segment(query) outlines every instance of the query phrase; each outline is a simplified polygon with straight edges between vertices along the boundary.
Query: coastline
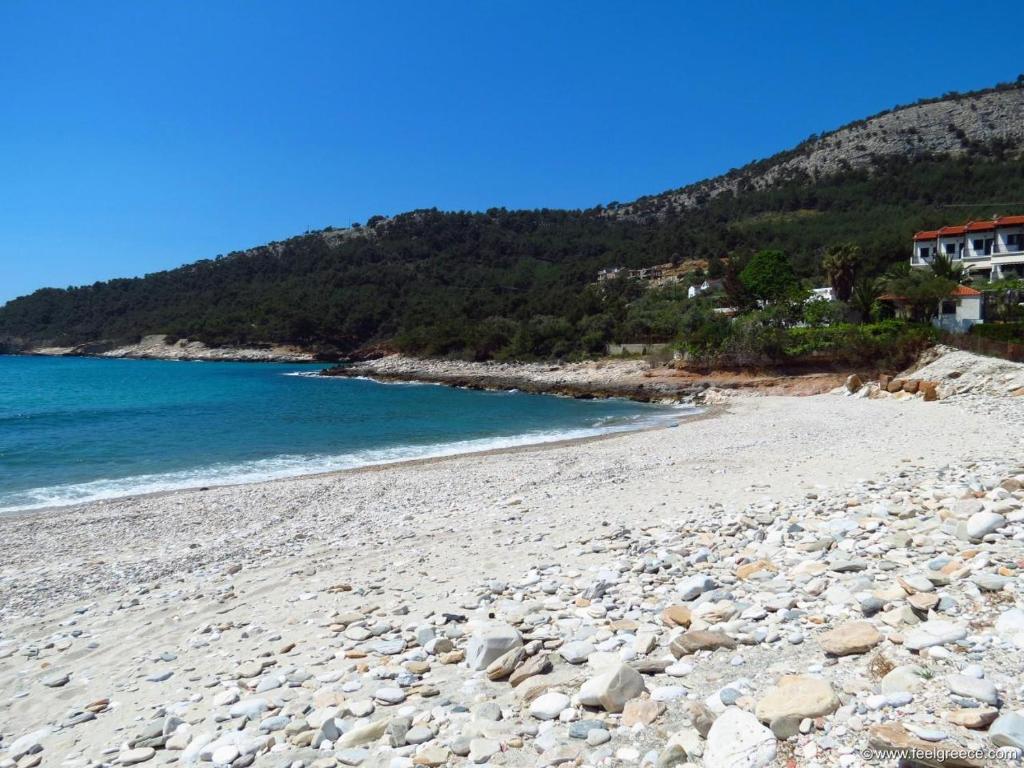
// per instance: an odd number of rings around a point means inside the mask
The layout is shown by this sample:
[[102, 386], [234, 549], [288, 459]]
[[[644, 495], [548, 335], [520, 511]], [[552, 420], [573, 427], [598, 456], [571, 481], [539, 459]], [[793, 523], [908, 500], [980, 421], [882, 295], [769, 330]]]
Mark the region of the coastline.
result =
[[742, 390], [764, 394], [813, 395], [830, 391], [842, 383], [845, 373], [788, 374], [718, 371], [696, 373], [667, 367], [653, 366], [642, 360], [603, 359], [574, 363], [525, 363], [473, 362], [415, 358], [402, 355], [390, 355], [378, 359], [332, 367], [322, 371], [320, 375], [348, 378], [365, 378], [381, 382], [410, 382], [439, 384], [469, 389], [506, 391], [511, 390], [584, 399], [624, 398], [642, 402], [663, 403], [697, 401], [710, 389]]
[[[510, 766], [535, 765], [542, 751], [589, 748], [556, 719], [550, 731], [530, 730], [532, 702], [549, 691], [564, 691], [579, 715], [609, 730], [613, 747], [663, 750], [668, 733], [686, 729], [691, 705], [735, 684], [752, 710], [780, 675], [806, 673], [809, 665], [854, 704], [876, 689], [865, 654], [823, 664], [823, 632], [861, 614], [853, 597], [872, 578], [894, 604], [886, 616], [903, 616], [894, 576], [917, 574], [939, 553], [977, 550], [975, 576], [1012, 560], [1019, 525], [983, 542], [955, 544], [937, 516], [954, 507], [951, 494], [973, 505], [999, 503], [970, 489], [1016, 472], [1024, 399], [958, 396], [937, 404], [910, 399], [833, 396], [741, 398], [684, 426], [366, 468], [245, 485], [170, 492], [0, 518], [0, 683], [4, 747], [28, 738], [48, 764], [130, 763], [139, 754], [194, 765], [186, 750], [235, 746], [266, 768], [365, 750], [368, 765], [428, 754], [425, 747], [392, 747], [385, 735], [405, 707], [433, 736], [431, 749], [458, 750], [461, 736], [499, 744]], [[515, 688], [467, 665], [475, 637], [496, 620], [517, 628], [553, 667]], [[641, 673], [647, 692], [639, 703], [660, 702], [654, 727], [626, 727], [623, 715], [578, 704], [580, 684], [623, 657]], [[694, 627], [728, 634], [727, 649], [678, 658], [669, 649], [683, 631], [657, 618], [698, 577], [720, 585], [703, 599], [686, 598]], [[891, 627], [875, 620], [886, 636], [878, 650], [896, 663], [918, 663], [937, 670], [933, 693], [916, 694], [916, 713], [938, 718], [947, 660], [909, 654], [902, 640], [919, 626]], [[988, 645], [985, 665], [1012, 709], [1020, 706], [1015, 680], [1024, 658]], [[971, 568], [945, 578], [940, 595], [954, 594], [958, 621], [979, 611]], [[321, 732], [317, 712], [349, 712], [342, 741], [326, 752], [301, 741]], [[881, 718], [903, 717], [901, 709], [875, 713], [862, 730], [831, 731], [839, 745], [852, 749]], [[567, 664], [581, 637], [609, 647]], [[770, 605], [792, 593], [803, 609], [788, 618]], [[450, 642], [453, 654], [426, 642], [425, 628]], [[275, 712], [298, 725], [266, 734]], [[497, 721], [480, 715], [489, 701], [506, 713]]]
[[[0, 524], [6, 518], [53, 514], [73, 509], [124, 501], [140, 501], [183, 493], [200, 493], [256, 485], [292, 482], [312, 478], [327, 478], [367, 472], [378, 472], [394, 468], [418, 466], [439, 462], [458, 461], [464, 458], [508, 455], [524, 452], [535, 452], [558, 449], [600, 441], [624, 437], [638, 433], [676, 428], [700, 420], [713, 418], [727, 411], [727, 406], [719, 404], [696, 407], [691, 412], [675, 416], [665, 415], [665, 422], [604, 431], [600, 433], [505, 445], [488, 448], [443, 453], [444, 443], [436, 445], [442, 452], [422, 456], [379, 461], [351, 467], [310, 471], [274, 477], [194, 485], [124, 494], [94, 499], [26, 508], [0, 509]], [[510, 441], [521, 436], [509, 436]]]
[[31, 348], [15, 353], [26, 356], [59, 357], [87, 357], [178, 361], [302, 363], [318, 362], [315, 353], [297, 347], [285, 345], [263, 345], [256, 347], [210, 347], [201, 342], [182, 339], [169, 342], [164, 334], [145, 335], [138, 343], [126, 345], [116, 345], [104, 342], [88, 343], [70, 347], [51, 347]]

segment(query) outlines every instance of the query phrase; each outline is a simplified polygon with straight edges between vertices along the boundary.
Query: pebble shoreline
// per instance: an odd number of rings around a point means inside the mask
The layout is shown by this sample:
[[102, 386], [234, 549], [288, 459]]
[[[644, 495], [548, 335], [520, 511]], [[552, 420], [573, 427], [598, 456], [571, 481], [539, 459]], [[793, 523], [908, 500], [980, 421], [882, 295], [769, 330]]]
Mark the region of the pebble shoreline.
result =
[[110, 502], [1, 519], [4, 558], [0, 571], [0, 767], [152, 765], [285, 767], [495, 765], [709, 766], [853, 766], [895, 764], [866, 750], [918, 748], [926, 766], [1011, 765], [1012, 755], [991, 750], [1024, 748], [1024, 602], [1021, 598], [1024, 530], [1024, 399], [964, 387], [941, 402], [847, 397], [729, 398], [720, 417], [584, 444]]

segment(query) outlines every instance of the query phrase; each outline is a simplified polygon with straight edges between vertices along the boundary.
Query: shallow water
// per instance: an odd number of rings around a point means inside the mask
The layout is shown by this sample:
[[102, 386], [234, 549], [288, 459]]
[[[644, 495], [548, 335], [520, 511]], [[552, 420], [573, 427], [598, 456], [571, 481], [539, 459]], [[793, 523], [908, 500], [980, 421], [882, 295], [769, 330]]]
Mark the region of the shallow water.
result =
[[312, 376], [320, 365], [164, 361], [0, 356], [0, 510], [27, 509], [179, 488], [262, 480], [403, 460], [580, 437], [644, 427], [678, 418], [681, 409], [618, 400], [584, 401], [511, 392], [478, 392], [421, 384], [382, 384], [369, 381]]

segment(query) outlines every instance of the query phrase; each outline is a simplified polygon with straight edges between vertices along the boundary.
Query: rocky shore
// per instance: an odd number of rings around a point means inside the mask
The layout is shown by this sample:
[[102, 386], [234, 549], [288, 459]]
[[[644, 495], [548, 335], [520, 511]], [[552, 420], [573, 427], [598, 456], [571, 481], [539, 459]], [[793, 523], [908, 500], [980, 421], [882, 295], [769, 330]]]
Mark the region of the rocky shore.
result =
[[720, 372], [695, 373], [664, 367], [653, 367], [645, 361], [607, 359], [574, 363], [526, 363], [472, 362], [413, 358], [401, 355], [389, 355], [377, 359], [324, 369], [322, 375], [369, 379], [388, 382], [425, 382], [472, 389], [497, 390], [517, 390], [530, 393], [549, 394], [585, 399], [619, 397], [645, 402], [672, 402], [693, 400], [710, 389], [746, 389], [767, 394], [816, 394], [828, 391], [843, 380], [842, 374], [785, 375]]
[[1024, 609], [1021, 546], [1024, 535], [1023, 399], [967, 389], [934, 403], [892, 397], [731, 398], [719, 417], [590, 443], [115, 501], [0, 519], [0, 767], [149, 765], [286, 767], [494, 765], [688, 767], [896, 765], [888, 750], [913, 750], [920, 766], [1007, 766], [1024, 742]]
[[162, 334], [144, 336], [138, 343], [126, 345], [115, 345], [107, 343], [84, 344], [72, 347], [46, 347], [29, 349], [25, 354], [48, 356], [88, 356], [118, 358], [193, 361], [247, 362], [312, 362], [316, 359], [313, 353], [299, 348], [285, 345], [267, 345], [256, 347], [211, 347], [201, 342], [182, 339], [170, 341]]

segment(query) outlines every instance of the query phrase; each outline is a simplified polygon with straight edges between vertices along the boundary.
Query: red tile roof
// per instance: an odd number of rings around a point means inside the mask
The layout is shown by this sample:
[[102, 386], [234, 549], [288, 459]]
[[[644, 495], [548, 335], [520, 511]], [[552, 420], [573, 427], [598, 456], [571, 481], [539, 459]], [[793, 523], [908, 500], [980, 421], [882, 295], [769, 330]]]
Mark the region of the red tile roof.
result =
[[1012, 216], [995, 217], [989, 220], [971, 221], [963, 225], [951, 226], [945, 226], [935, 230], [920, 231], [914, 235], [914, 241], [924, 241], [933, 240], [937, 237], [959, 235], [972, 232], [981, 232], [994, 231], [997, 227], [1018, 226], [1024, 225], [1024, 215], [1016, 215]]
[[953, 290], [950, 295], [956, 297], [964, 297], [979, 296], [983, 294], [981, 292], [968, 286], [962, 285], [957, 285]]

